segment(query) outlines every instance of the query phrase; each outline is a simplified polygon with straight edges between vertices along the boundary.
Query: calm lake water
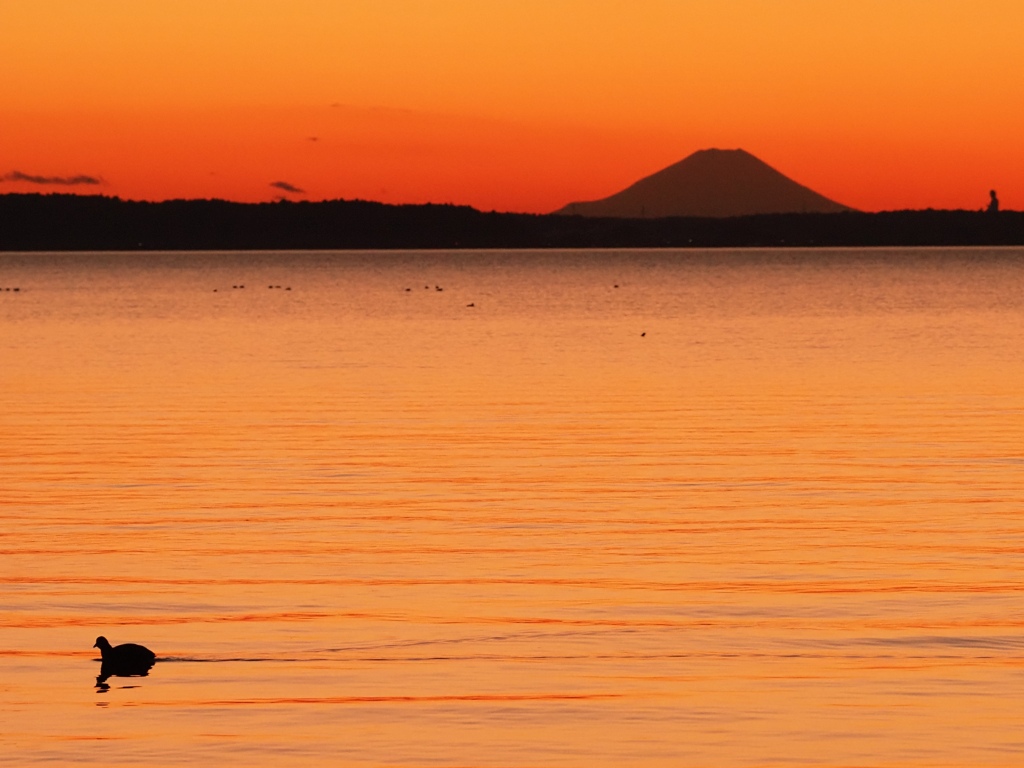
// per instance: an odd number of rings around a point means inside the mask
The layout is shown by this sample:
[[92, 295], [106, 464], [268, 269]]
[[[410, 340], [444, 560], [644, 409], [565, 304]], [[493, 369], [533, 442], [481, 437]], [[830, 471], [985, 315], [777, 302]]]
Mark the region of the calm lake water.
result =
[[[1024, 757], [1024, 249], [865, 251], [0, 254], [0, 294], [0, 764], [404, 766], [1020, 766]], [[145, 644], [162, 657], [148, 677], [116, 678], [97, 688], [97, 634]]]

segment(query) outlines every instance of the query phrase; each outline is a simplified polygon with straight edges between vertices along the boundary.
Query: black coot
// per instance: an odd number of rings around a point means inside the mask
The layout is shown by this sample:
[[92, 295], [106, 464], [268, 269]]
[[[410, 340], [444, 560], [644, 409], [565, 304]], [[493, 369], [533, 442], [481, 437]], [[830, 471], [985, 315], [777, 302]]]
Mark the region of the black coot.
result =
[[154, 653], [143, 646], [131, 643], [112, 646], [105, 637], [99, 636], [93, 647], [100, 649], [102, 659], [101, 672], [101, 677], [118, 676], [146, 676], [156, 660]]

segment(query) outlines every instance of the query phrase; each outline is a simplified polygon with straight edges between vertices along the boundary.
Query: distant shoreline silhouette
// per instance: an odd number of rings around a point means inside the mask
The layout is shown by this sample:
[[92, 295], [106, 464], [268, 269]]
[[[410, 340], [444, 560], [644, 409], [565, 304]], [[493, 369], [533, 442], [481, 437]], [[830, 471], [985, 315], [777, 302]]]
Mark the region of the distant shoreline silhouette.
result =
[[393, 205], [364, 201], [237, 203], [220, 200], [128, 201], [113, 197], [60, 194], [0, 194], [0, 251], [85, 250], [256, 250], [607, 248], [819, 247], [1024, 245], [1024, 213], [1002, 210], [997, 217], [984, 210], [929, 210], [882, 212], [788, 213], [720, 218], [675, 217], [638, 219], [486, 212], [455, 205]]

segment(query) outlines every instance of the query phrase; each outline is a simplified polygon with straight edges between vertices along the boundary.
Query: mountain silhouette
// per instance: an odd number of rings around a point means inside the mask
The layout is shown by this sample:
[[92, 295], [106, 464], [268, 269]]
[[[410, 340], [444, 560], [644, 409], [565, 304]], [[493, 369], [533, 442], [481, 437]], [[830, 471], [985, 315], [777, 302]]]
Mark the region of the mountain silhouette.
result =
[[609, 197], [596, 201], [571, 203], [554, 213], [562, 215], [579, 215], [593, 217], [639, 218], [683, 217], [731, 217], [766, 214], [795, 213], [834, 213], [852, 210], [823, 196], [792, 180], [744, 150], [705, 149], [696, 152], [679, 162], [638, 181], [629, 187]]

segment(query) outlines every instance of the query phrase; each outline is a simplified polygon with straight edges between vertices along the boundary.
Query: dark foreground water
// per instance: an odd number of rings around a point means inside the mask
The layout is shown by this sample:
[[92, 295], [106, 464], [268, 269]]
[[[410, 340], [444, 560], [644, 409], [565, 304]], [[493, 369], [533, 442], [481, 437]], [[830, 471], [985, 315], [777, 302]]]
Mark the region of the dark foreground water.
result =
[[[406, 766], [1018, 766], [1024, 754], [1024, 250], [462, 253], [0, 254], [0, 296], [0, 764]], [[148, 677], [112, 678], [98, 687], [95, 640], [148, 644], [162, 658]]]

